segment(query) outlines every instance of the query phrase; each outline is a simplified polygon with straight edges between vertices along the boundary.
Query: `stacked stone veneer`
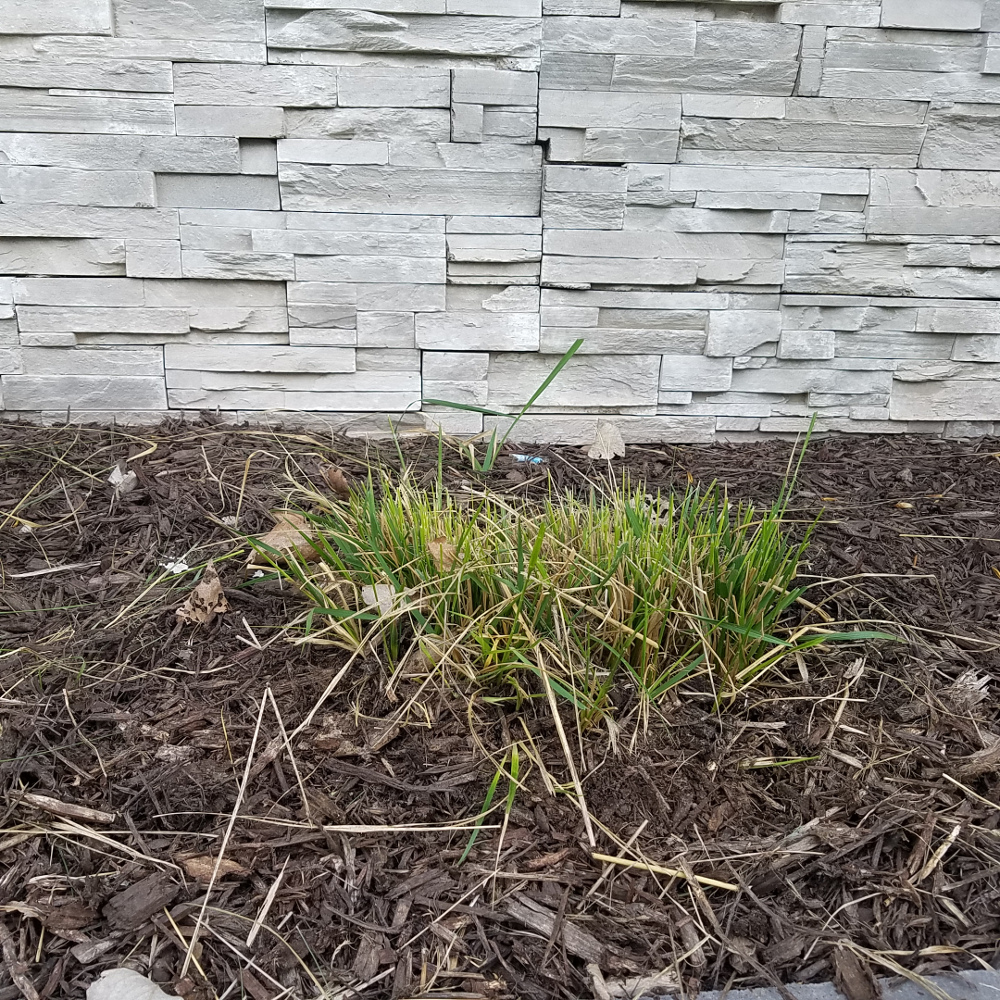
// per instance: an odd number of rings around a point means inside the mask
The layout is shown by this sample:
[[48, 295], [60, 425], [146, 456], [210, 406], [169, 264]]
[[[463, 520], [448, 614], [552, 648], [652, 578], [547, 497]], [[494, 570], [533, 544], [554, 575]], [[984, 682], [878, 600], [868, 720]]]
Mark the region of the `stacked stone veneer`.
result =
[[523, 438], [588, 441], [603, 413], [632, 441], [706, 440], [717, 434], [802, 430], [815, 411], [824, 430], [988, 433], [1000, 408], [1000, 0], [808, 0], [699, 3], [639, 0], [0, 0], [0, 389], [7, 416], [156, 419], [165, 411], [219, 410], [253, 418], [275, 410], [317, 413], [361, 431], [384, 427], [387, 413], [461, 433], [481, 430], [482, 417], [423, 404], [434, 397], [506, 410], [522, 404], [574, 339], [586, 344], [524, 425]]

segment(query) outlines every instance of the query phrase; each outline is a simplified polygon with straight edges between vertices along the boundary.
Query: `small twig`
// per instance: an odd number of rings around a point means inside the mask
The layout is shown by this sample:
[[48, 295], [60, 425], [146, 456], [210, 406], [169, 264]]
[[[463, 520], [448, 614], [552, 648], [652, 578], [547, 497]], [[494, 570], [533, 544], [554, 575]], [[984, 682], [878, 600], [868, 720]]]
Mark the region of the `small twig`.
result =
[[289, 856], [269, 889], [261, 908], [246, 939], [246, 946], [251, 947], [259, 934], [266, 920], [279, 888], [290, 860]]
[[26, 973], [27, 965], [19, 959], [17, 953], [12, 935], [4, 922], [0, 920], [0, 947], [7, 970], [13, 982], [20, 990], [26, 1000], [40, 1000], [40, 996], [31, 980]]
[[25, 573], [15, 574], [10, 574], [10, 579], [17, 580], [33, 578], [77, 570], [93, 568], [101, 565], [99, 560], [87, 562], [63, 565]]
[[592, 859], [611, 865], [617, 865], [628, 868], [641, 870], [670, 877], [689, 880], [700, 884], [723, 889], [734, 892], [740, 892], [740, 887], [734, 884], [692, 874], [687, 874], [681, 870], [668, 868], [650, 863], [633, 861], [620, 857], [616, 857], [598, 853], [592, 853]]
[[72, 803], [67, 803], [49, 796], [33, 793], [23, 793], [20, 797], [21, 801], [49, 813], [65, 818], [107, 825], [113, 824], [117, 818], [117, 814], [97, 810]]
[[262, 696], [257, 720], [246, 762], [245, 770], [234, 807], [218, 853], [213, 871], [199, 912], [179, 978], [186, 976], [194, 955], [194, 951], [203, 925], [210, 897], [216, 883], [229, 840], [235, 827], [250, 778], [254, 755], [259, 737], [268, 698]]

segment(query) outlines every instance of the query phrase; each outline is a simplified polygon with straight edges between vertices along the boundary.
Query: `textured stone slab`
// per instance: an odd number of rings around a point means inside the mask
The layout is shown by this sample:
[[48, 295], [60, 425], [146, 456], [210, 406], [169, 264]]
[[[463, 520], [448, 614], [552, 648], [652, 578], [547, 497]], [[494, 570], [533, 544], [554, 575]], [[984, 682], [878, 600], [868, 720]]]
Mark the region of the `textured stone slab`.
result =
[[127, 134], [138, 135], [171, 135], [175, 132], [173, 105], [167, 100], [148, 98], [52, 95], [42, 91], [22, 88], [7, 88], [0, 91], [0, 117], [6, 130], [18, 132]]
[[1000, 107], [993, 105], [956, 104], [932, 109], [928, 117], [928, 134], [920, 159], [920, 166], [930, 168], [955, 168], [961, 170], [1000, 170]]
[[926, 29], [941, 31], [978, 31], [981, 27], [983, 0], [947, 0], [946, 4], [935, 0], [882, 0], [882, 26], [889, 28], [903, 28]]
[[[62, 275], [125, 276], [125, 241], [109, 239], [12, 238], [0, 237], [0, 275], [41, 275], [58, 274]], [[0, 233], [5, 231], [2, 213], [0, 215]]]
[[280, 172], [282, 200], [285, 208], [294, 211], [325, 210], [334, 209], [351, 212], [537, 215], [540, 208], [541, 172], [477, 172], [473, 184], [465, 170], [418, 170], [407, 167], [379, 166], [338, 166], [317, 169], [308, 165], [284, 164]]
[[501, 351], [538, 351], [540, 342], [540, 325], [538, 314], [467, 312], [450, 312], [435, 314], [421, 314], [416, 317], [416, 345], [423, 350], [468, 351], [496, 350]]
[[172, 68], [170, 62], [136, 61], [122, 61], [112, 62], [96, 59], [79, 58], [74, 60], [43, 56], [39, 58], [7, 59], [0, 62], [0, 86], [28, 88], [53, 88], [133, 92], [168, 93], [172, 90]]
[[836, 357], [861, 358], [922, 359], [948, 359], [952, 357], [956, 339], [954, 335], [914, 334], [903, 331], [886, 330], [882, 331], [864, 331], [834, 334]]
[[3, 401], [8, 410], [42, 410], [46, 409], [79, 411], [98, 410], [119, 413], [126, 409], [161, 410], [167, 406], [163, 377], [108, 376], [104, 375], [85, 376], [81, 375], [35, 376], [3, 375]]
[[782, 258], [784, 242], [780, 236], [727, 233], [682, 233], [646, 231], [602, 232], [548, 230], [544, 236], [545, 252], [558, 255], [600, 257], [614, 255], [624, 258], [709, 259], [736, 259], [741, 258], [763, 260]]
[[547, 91], [539, 92], [539, 126], [591, 129], [596, 128], [627, 128], [676, 130], [680, 127], [681, 109], [680, 95], [640, 95], [586, 91], [578, 92], [565, 90]]
[[826, 122], [729, 120], [685, 118], [683, 128], [685, 147], [725, 150], [777, 150], [793, 152], [835, 152], [890, 153], [913, 158], [914, 164], [921, 149], [926, 131], [925, 126], [841, 124]]
[[178, 64], [174, 70], [175, 103], [183, 105], [230, 106], [332, 107], [337, 105], [338, 84], [336, 67], [212, 64]]
[[65, 306], [142, 306], [145, 301], [143, 282], [114, 278], [21, 278], [12, 280], [13, 301], [20, 305]]
[[33, 133], [0, 132], [0, 161], [23, 166], [45, 166], [78, 169], [89, 171], [116, 170], [198, 173], [238, 173], [240, 168], [239, 145], [234, 139], [188, 138], [170, 136], [48, 135]]
[[[863, 170], [823, 169], [787, 167], [694, 166], [679, 165], [670, 169], [669, 188], [675, 191], [806, 192], [868, 195], [870, 184], [868, 171]], [[634, 171], [637, 181], [641, 180], [644, 172], [640, 166]]]
[[388, 142], [369, 140], [326, 140], [289, 139], [278, 141], [277, 153], [279, 162], [315, 163], [324, 164], [371, 164], [384, 165], [388, 163], [389, 151]]
[[439, 258], [388, 256], [379, 254], [371, 256], [300, 256], [295, 258], [295, 280], [308, 282], [347, 281], [367, 283], [394, 283], [443, 284], [446, 279], [446, 263], [443, 256]]
[[447, 70], [383, 68], [377, 67], [348, 67], [339, 69], [340, 105], [358, 107], [442, 108], [451, 106], [451, 75]]
[[311, 49], [358, 52], [402, 52], [492, 56], [538, 56], [541, 26], [537, 19], [493, 17], [395, 15], [353, 11], [328, 10], [289, 12], [270, 10], [267, 15], [268, 43], [273, 48]]
[[1000, 103], [1000, 81], [974, 72], [958, 73], [940, 73], [920, 71], [849, 69], [832, 67], [824, 71], [820, 95], [824, 97], [838, 97], [861, 98], [876, 93], [885, 98], [923, 101], [938, 100], [965, 101], [979, 103]]
[[745, 355], [764, 344], [776, 342], [781, 335], [781, 314], [774, 312], [751, 310], [712, 311], [709, 315], [708, 335], [705, 353], [708, 357], [733, 357]]
[[791, 120], [845, 124], [850, 123], [876, 125], [924, 125], [928, 116], [928, 104], [924, 102], [849, 98], [791, 97], [786, 100], [786, 117]]
[[647, 354], [651, 352], [675, 355], [700, 355], [704, 349], [706, 336], [704, 330], [657, 328], [584, 327], [543, 326], [541, 332], [541, 349], [543, 353], [558, 355], [566, 351], [580, 338], [584, 341], [579, 353], [601, 355]]
[[182, 271], [186, 278], [202, 279], [282, 281], [296, 278], [295, 259], [289, 254], [281, 254], [188, 250], [181, 250]]
[[115, 34], [124, 37], [256, 42], [264, 42], [264, 19], [263, 0], [214, 0], [210, 3], [191, 4], [185, 0], [114, 0]]
[[813, 0], [804, 0], [804, 2], [785, 2], [780, 5], [780, 18], [782, 22], [805, 25], [875, 27], [879, 26], [881, 10], [878, 2], [859, 3], [848, 0], [844, 2], [813, 2]]
[[453, 71], [452, 98], [455, 102], [488, 105], [536, 105], [538, 98], [538, 74], [484, 69], [460, 69]]
[[73, 375], [96, 376], [162, 376], [164, 371], [162, 350], [154, 347], [130, 347], [116, 348], [106, 347], [101, 349], [81, 348], [62, 350], [26, 348], [22, 351], [23, 374], [31, 376], [52, 376]]
[[833, 32], [826, 48], [825, 65], [830, 68], [849, 68], [865, 70], [893, 70], [954, 73], [976, 73], [982, 69], [983, 55], [980, 36], [974, 34], [960, 35], [940, 35], [893, 31], [856, 29]]
[[781, 119], [785, 117], [788, 99], [779, 97], [763, 97], [692, 93], [682, 95], [684, 116], [732, 119]]
[[381, 108], [377, 109], [338, 108], [326, 110], [288, 110], [283, 118], [287, 124], [287, 133], [290, 138], [323, 138], [345, 140], [391, 140], [403, 135], [426, 142], [447, 141], [451, 138], [451, 120], [449, 111], [442, 109]]
[[74, 0], [68, 3], [57, 0], [0, 0], [0, 35], [101, 34], [110, 34], [112, 30], [110, 0]]
[[238, 42], [210, 39], [126, 37], [112, 37], [92, 35], [47, 35], [43, 38], [34, 39], [32, 53], [42, 53], [59, 58], [90, 58], [107, 61], [126, 60], [160, 60], [184, 62], [205, 62], [266, 63], [268, 57], [265, 45], [261, 42]]
[[166, 368], [202, 372], [207, 371], [245, 373], [261, 372], [274, 373], [297, 373], [350, 372], [355, 371], [355, 352], [351, 349], [251, 346], [237, 352], [201, 345], [168, 344], [164, 350]]
[[737, 392], [754, 393], [800, 394], [811, 392], [833, 392], [843, 394], [860, 394], [888, 392], [892, 384], [892, 372], [877, 370], [843, 370], [831, 367], [820, 367], [792, 361], [776, 362], [773, 367], [737, 370], [733, 372], [732, 389]]
[[193, 136], [224, 136], [262, 138], [278, 138], [284, 136], [287, 130], [284, 108], [276, 107], [207, 106], [177, 106], [176, 111], [176, 127], [178, 135]]
[[994, 381], [971, 381], [956, 379], [920, 383], [898, 382], [894, 384], [890, 404], [890, 415], [893, 420], [993, 420], [1000, 411], [1000, 381], [994, 373]]
[[182, 309], [170, 309], [118, 307], [81, 307], [24, 305], [18, 307], [19, 326], [23, 331], [34, 332], [185, 334], [190, 328], [187, 312]]
[[234, 208], [260, 210], [277, 210], [281, 208], [277, 179], [265, 176], [205, 176], [193, 174], [165, 174], [157, 177], [157, 203], [163, 207], [214, 208]]
[[610, 53], [553, 52], [546, 47], [542, 54], [539, 83], [542, 89], [556, 90], [560, 89], [610, 91], [614, 68], [615, 56]]
[[[655, 405], [660, 355], [589, 356], [573, 358], [536, 404], [536, 412], [554, 408], [586, 409], [599, 399], [601, 406], [611, 409]], [[492, 355], [490, 360], [488, 406], [492, 408], [513, 408], [523, 406], [559, 360], [558, 355], [500, 353]]]
[[656, 91], [682, 94], [697, 91], [724, 93], [735, 91], [750, 91], [760, 95], [790, 96], [799, 74], [799, 63], [793, 60], [781, 61], [759, 59], [743, 60], [729, 59], [723, 56], [682, 58], [671, 56], [637, 55], [615, 55], [611, 90], [637, 92]]
[[795, 61], [799, 55], [802, 39], [802, 30], [795, 25], [721, 19], [697, 21], [697, 35], [695, 55], [701, 57], [716, 57], [729, 60]]
[[56, 204], [101, 207], [152, 207], [155, 203], [154, 175], [150, 172], [118, 170], [94, 171], [82, 171], [63, 168], [24, 166], [0, 167], [0, 202], [7, 204]]
[[585, 17], [545, 17], [542, 27], [542, 49], [545, 54], [551, 52], [631, 54], [694, 56], [696, 43], [696, 25], [694, 21], [666, 19], [646, 15], [610, 21]]
[[789, 212], [779, 212], [693, 209], [681, 207], [667, 208], [640, 206], [629, 206], [626, 210], [624, 225], [625, 230], [666, 231], [681, 233], [766, 233], [775, 234], [787, 232], [789, 228]]

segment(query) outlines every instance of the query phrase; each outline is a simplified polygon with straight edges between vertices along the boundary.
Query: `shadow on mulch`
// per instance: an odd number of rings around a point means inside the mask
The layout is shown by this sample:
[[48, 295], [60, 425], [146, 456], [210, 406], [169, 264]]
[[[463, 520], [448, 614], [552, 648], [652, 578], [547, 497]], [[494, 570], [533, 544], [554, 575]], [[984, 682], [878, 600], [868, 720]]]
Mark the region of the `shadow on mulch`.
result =
[[[843, 941], [880, 973], [901, 967], [924, 974], [997, 960], [1000, 929], [1000, 714], [995, 694], [1000, 662], [1000, 441], [948, 444], [913, 437], [814, 441], [804, 461], [792, 512], [804, 528], [820, 515], [805, 573], [810, 599], [838, 620], [891, 622], [908, 642], [816, 652], [718, 717], [706, 702], [687, 696], [612, 753], [606, 730], [584, 733], [576, 743], [598, 840], [596, 849], [739, 886], [738, 892], [595, 860], [574, 800], [545, 786], [569, 781], [551, 717], [525, 715], [535, 744], [505, 829], [495, 811], [460, 864], [489, 784], [512, 738], [528, 744], [520, 723], [481, 698], [471, 706], [412, 678], [388, 695], [382, 665], [357, 662], [288, 753], [281, 734], [300, 725], [346, 660], [336, 648], [286, 644], [279, 629], [303, 610], [296, 597], [243, 580], [242, 559], [218, 563], [231, 610], [206, 628], [177, 624], [175, 610], [191, 587], [191, 576], [169, 574], [162, 564], [226, 556], [236, 534], [268, 530], [291, 468], [315, 475], [329, 461], [358, 476], [370, 461], [398, 465], [395, 447], [201, 424], [133, 431], [0, 425], [0, 772], [5, 793], [0, 831], [0, 1000], [23, 995], [10, 974], [28, 978], [43, 998], [77, 998], [101, 970], [126, 963], [185, 997], [563, 997], [636, 995], [635, 978], [661, 972], [660, 987], [677, 991], [830, 979]], [[740, 446], [636, 448], [614, 470], [659, 489], [718, 478], [735, 498], [774, 499], [787, 469], [788, 442]], [[551, 449], [529, 470], [505, 456], [489, 485], [528, 497], [551, 488], [584, 492], [610, 473], [571, 448]], [[408, 459], [431, 480], [437, 473], [437, 440], [420, 439], [402, 443]], [[106, 480], [116, 462], [136, 455], [137, 488], [119, 497]], [[453, 489], [469, 476], [455, 455], [444, 475]], [[226, 862], [209, 896], [205, 892], [222, 845]], [[395, 715], [414, 696], [419, 711]]]

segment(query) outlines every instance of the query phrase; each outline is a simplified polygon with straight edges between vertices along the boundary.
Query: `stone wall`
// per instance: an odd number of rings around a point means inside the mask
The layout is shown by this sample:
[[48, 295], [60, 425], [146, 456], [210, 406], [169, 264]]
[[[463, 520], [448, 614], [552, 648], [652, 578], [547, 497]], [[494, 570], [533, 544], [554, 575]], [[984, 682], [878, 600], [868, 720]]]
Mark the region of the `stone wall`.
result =
[[0, 0], [0, 390], [7, 417], [153, 420], [166, 411], [222, 410], [253, 419], [273, 411], [316, 413], [360, 432], [384, 426], [387, 414], [461, 433], [481, 430], [482, 417], [420, 404], [432, 397], [506, 410], [524, 402], [566, 348], [581, 336], [586, 344], [525, 424], [524, 439], [592, 440], [599, 414], [617, 423], [630, 441], [685, 441], [803, 429], [816, 412], [823, 430], [984, 434], [1000, 415], [1000, 0], [746, 0], [712, 3], [632, 0]]

